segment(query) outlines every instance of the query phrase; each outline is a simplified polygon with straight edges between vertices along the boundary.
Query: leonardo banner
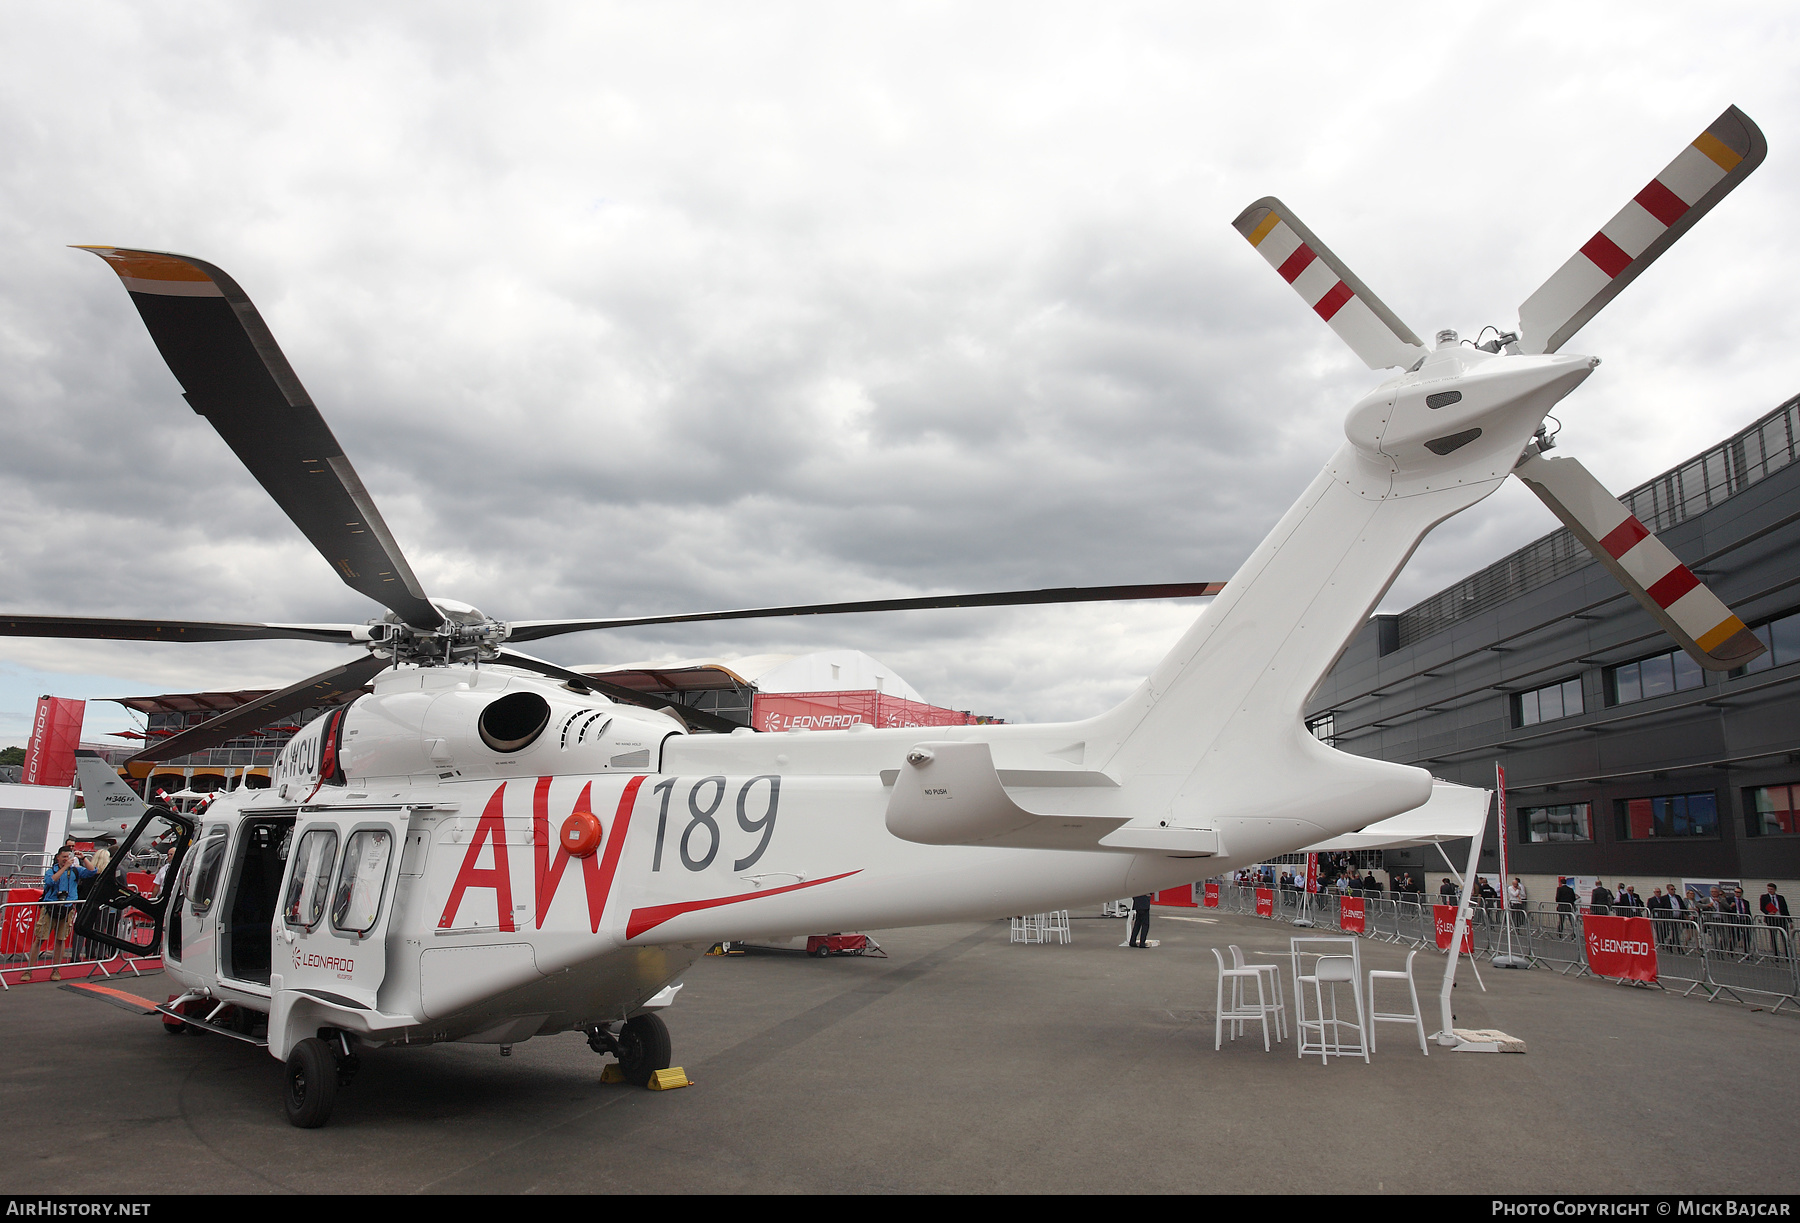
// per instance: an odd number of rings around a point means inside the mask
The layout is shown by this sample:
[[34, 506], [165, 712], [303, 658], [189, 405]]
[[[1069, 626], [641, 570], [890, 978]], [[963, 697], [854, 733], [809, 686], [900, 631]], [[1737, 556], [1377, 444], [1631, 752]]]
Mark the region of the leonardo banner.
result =
[[1204, 906], [1210, 908], [1218, 908], [1220, 901], [1220, 884], [1209, 882], [1204, 885]]
[[[1457, 905], [1433, 905], [1437, 947], [1441, 951], [1448, 951], [1453, 939], [1458, 909]], [[1462, 954], [1473, 954], [1472, 929], [1468, 926], [1464, 927], [1461, 950]]]
[[1365, 903], [1362, 897], [1344, 896], [1339, 901], [1339, 923], [1342, 930], [1352, 933], [1364, 933], [1366, 928]]
[[1584, 942], [1589, 969], [1597, 976], [1653, 983], [1657, 981], [1657, 960], [1651, 918], [1591, 915], [1583, 917]]
[[1272, 889], [1258, 888], [1255, 891], [1255, 912], [1257, 916], [1273, 918], [1274, 896]]
[[59, 787], [71, 786], [75, 773], [75, 752], [79, 744], [85, 705], [83, 700], [61, 698], [45, 695], [38, 700], [22, 776], [26, 784]]

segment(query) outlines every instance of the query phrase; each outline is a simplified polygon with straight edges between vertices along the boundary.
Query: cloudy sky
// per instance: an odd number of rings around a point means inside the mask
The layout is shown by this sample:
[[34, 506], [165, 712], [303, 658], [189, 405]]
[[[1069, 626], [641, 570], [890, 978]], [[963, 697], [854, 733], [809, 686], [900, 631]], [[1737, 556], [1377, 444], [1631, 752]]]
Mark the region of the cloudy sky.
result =
[[[363, 620], [375, 610], [341, 585], [181, 397], [113, 274], [66, 243], [108, 243], [187, 252], [224, 266], [253, 297], [429, 588], [507, 618], [621, 614], [933, 592], [1227, 578], [1336, 446], [1345, 408], [1375, 381], [1228, 225], [1250, 200], [1278, 194], [1418, 332], [1513, 323], [1517, 304], [1730, 102], [1760, 122], [1772, 150], [1764, 167], [1568, 345], [1606, 363], [1565, 407], [1563, 444], [1619, 491], [1671, 466], [1800, 391], [1794, 300], [1800, 280], [1800, 40], [1793, 8], [1769, 4], [1467, 5], [831, 4], [7, 4], [0, 65], [0, 611], [238, 620]], [[1090, 715], [1126, 693], [1199, 610], [1189, 603], [845, 617], [584, 635], [543, 650], [565, 663], [858, 647], [892, 664], [932, 701], [1025, 721]], [[145, 646], [0, 640], [0, 744], [23, 741], [32, 698], [284, 685], [343, 657], [312, 645]], [[1387, 598], [1399, 610], [1556, 525], [1524, 489], [1510, 486], [1429, 539]], [[87, 737], [128, 724], [114, 706], [96, 706]]]

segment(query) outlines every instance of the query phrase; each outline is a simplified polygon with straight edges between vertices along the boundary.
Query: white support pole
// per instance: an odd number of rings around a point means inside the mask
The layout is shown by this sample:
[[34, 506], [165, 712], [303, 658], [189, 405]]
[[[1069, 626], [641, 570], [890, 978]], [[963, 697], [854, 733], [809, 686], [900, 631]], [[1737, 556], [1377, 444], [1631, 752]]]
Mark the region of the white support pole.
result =
[[[1450, 1046], [1456, 1044], [1451, 997], [1464, 934], [1468, 927], [1468, 915], [1483, 837], [1484, 828], [1472, 837], [1468, 865], [1461, 879], [1461, 896], [1446, 968], [1440, 992], [1440, 1030], [1438, 1034], [1439, 1045]], [[1439, 842], [1439, 852], [1449, 866], [1449, 861]], [[1480, 982], [1478, 970], [1477, 979], [1485, 993], [1485, 984]]]

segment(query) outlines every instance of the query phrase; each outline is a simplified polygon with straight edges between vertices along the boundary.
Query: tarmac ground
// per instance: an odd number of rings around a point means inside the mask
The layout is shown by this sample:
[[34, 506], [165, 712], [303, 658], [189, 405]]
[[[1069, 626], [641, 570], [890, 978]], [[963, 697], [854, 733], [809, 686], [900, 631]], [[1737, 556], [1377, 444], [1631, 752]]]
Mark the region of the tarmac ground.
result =
[[[495, 1046], [458, 1045], [371, 1051], [324, 1129], [292, 1129], [279, 1107], [280, 1066], [261, 1049], [207, 1034], [165, 1036], [160, 1022], [42, 983], [0, 995], [0, 1193], [932, 1192], [1795, 1193], [1800, 1017], [1588, 979], [1481, 966], [1486, 993], [1463, 968], [1455, 994], [1457, 1027], [1502, 1029], [1527, 1041], [1527, 1054], [1421, 1054], [1411, 1029], [1383, 1024], [1373, 1061], [1296, 1059], [1292, 1040], [1265, 1054], [1259, 1034], [1213, 1049], [1214, 946], [1284, 953], [1291, 928], [1245, 916], [1156, 913], [1150, 950], [1124, 949], [1125, 921], [1076, 916], [1072, 945], [1013, 945], [1005, 922], [872, 932], [892, 958], [814, 958], [778, 952], [701, 959], [666, 1018], [693, 1088], [658, 1093], [599, 1082], [603, 1064], [577, 1033], [530, 1040], [503, 1059]], [[1416, 968], [1431, 1031], [1442, 957], [1421, 952]], [[1404, 950], [1364, 939], [1364, 968], [1401, 968]], [[171, 992], [160, 974], [115, 983], [149, 999]]]

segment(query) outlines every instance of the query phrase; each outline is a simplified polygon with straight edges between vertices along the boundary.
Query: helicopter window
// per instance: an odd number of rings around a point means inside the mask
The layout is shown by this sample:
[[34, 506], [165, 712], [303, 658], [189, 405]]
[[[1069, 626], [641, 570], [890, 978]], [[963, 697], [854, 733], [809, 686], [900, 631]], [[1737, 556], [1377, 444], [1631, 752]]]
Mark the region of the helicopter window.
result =
[[284, 919], [289, 927], [309, 931], [316, 927], [324, 913], [337, 846], [337, 833], [330, 829], [315, 829], [306, 833], [299, 843], [298, 855], [293, 865], [283, 908]]
[[196, 916], [202, 916], [209, 911], [215, 899], [228, 838], [228, 828], [218, 825], [210, 831], [196, 856], [196, 860], [187, 894], [191, 913]]
[[362, 936], [374, 927], [380, 909], [392, 847], [393, 836], [387, 830], [365, 829], [351, 834], [347, 842], [332, 909], [333, 929]]

